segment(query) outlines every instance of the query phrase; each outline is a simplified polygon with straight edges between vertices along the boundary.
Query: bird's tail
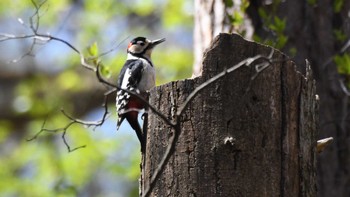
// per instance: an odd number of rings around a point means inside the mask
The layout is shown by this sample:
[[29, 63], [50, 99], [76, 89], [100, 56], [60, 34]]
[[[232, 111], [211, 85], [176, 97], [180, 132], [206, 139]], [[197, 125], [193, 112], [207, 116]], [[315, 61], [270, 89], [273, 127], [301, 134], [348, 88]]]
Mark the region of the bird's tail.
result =
[[118, 114], [117, 127], [117, 131], [118, 131], [120, 126], [125, 118], [126, 117], [120, 114]]
[[129, 116], [126, 117], [130, 125], [136, 133], [138, 138], [139, 138], [140, 142], [144, 141], [143, 140], [143, 137], [142, 130], [138, 122], [138, 120]]
[[142, 130], [138, 122], [137, 118], [133, 118], [132, 116], [127, 115], [126, 117], [128, 122], [129, 122], [130, 125], [136, 133], [137, 136], [140, 142], [141, 146], [142, 149], [144, 147], [144, 143], [143, 134]]

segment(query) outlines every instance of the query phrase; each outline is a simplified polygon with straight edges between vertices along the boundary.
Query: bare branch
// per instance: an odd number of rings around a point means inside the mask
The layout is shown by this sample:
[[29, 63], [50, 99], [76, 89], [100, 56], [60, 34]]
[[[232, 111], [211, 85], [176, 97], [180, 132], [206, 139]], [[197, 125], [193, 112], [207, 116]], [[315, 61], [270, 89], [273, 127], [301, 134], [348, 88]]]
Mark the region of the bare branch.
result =
[[327, 68], [327, 67], [333, 60], [335, 56], [341, 54], [345, 53], [346, 50], [349, 49], [350, 45], [350, 39], [348, 39], [344, 45], [337, 51], [331, 56], [327, 59], [321, 67], [323, 70]]
[[344, 83], [344, 80], [339, 80], [340, 85], [341, 89], [344, 93], [346, 96], [350, 96], [350, 92]]
[[206, 87], [216, 81], [220, 79], [227, 74], [232, 72], [245, 65], [248, 66], [249, 66], [254, 62], [257, 60], [261, 59], [266, 61], [268, 62], [270, 61], [268, 57], [265, 57], [261, 55], [259, 55], [249, 58], [246, 59], [242, 61], [228, 69], [226, 69], [215, 76], [211, 78], [196, 88], [187, 98], [183, 105], [181, 106], [180, 107], [176, 114], [178, 115], [176, 116], [181, 116], [184, 111], [188, 107], [189, 103], [193, 100], [198, 93]]
[[118, 48], [121, 44], [122, 43], [126, 41], [126, 40], [130, 38], [130, 36], [127, 36], [127, 37], [122, 40], [123, 41], [118, 42], [118, 44], [114, 47], [111, 48], [111, 49], [104, 52], [100, 54], [97, 58], [99, 58], [108, 54], [112, 52]]
[[49, 129], [45, 128], [46, 120], [47, 119], [45, 119], [39, 132], [36, 133], [32, 138], [28, 139], [27, 140], [27, 141], [31, 141], [35, 139], [41, 134], [45, 131], [50, 132], [56, 132], [63, 131], [62, 136], [61, 136], [66, 147], [69, 153], [70, 152], [75, 151], [75, 150], [86, 147], [85, 145], [80, 146], [75, 148], [71, 148], [68, 142], [67, 143], [66, 135], [69, 128], [75, 124], [80, 124], [89, 127], [95, 127], [92, 129], [96, 129], [96, 127], [103, 125], [103, 124], [108, 118], [109, 113], [108, 110], [108, 100], [109, 96], [115, 91], [110, 91], [106, 93], [105, 92], [105, 96], [103, 105], [104, 109], [104, 113], [101, 119], [96, 121], [85, 121], [78, 119], [76, 119], [69, 115], [62, 109], [61, 111], [64, 116], [67, 117], [70, 121], [65, 127], [56, 129]]

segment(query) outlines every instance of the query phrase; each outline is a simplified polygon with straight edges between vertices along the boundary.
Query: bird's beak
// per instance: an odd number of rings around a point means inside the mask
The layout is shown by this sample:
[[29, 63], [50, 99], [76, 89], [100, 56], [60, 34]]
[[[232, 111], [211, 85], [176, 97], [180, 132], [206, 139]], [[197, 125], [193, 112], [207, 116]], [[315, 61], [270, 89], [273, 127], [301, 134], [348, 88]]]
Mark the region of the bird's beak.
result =
[[167, 39], [163, 38], [161, 39], [153, 40], [151, 43], [152, 48], [161, 43], [165, 41]]

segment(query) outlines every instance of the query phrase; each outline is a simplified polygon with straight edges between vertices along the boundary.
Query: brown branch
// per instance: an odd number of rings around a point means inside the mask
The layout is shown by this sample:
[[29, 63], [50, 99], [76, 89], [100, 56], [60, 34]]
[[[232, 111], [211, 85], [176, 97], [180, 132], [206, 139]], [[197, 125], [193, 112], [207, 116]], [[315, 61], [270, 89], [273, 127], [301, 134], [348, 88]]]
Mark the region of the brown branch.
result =
[[66, 113], [63, 109], [61, 110], [62, 114], [70, 120], [70, 121], [65, 127], [56, 129], [49, 129], [45, 128], [46, 120], [46, 118], [44, 121], [40, 130], [31, 138], [27, 139], [27, 141], [31, 141], [36, 139], [41, 133], [45, 131], [52, 132], [56, 132], [63, 131], [62, 136], [61, 136], [66, 147], [68, 151], [68, 152], [72, 152], [78, 149], [87, 147], [86, 146], [86, 145], [79, 146], [75, 148], [71, 148], [68, 142], [67, 143], [66, 135], [69, 128], [75, 124], [78, 124], [83, 125], [89, 127], [94, 127], [94, 129], [99, 126], [103, 125], [103, 124], [108, 118], [109, 113], [108, 110], [108, 99], [111, 94], [115, 92], [111, 91], [110, 91], [106, 93], [105, 92], [105, 96], [103, 105], [104, 109], [104, 113], [101, 119], [100, 120], [92, 121], [86, 121], [74, 118]]
[[338, 55], [345, 53], [346, 50], [349, 49], [350, 45], [350, 39], [348, 39], [344, 45], [332, 55], [324, 62], [322, 66], [321, 65], [322, 70], [325, 70], [330, 64], [331, 63], [332, 63], [335, 56]]
[[261, 55], [259, 55], [249, 58], [246, 59], [242, 61], [228, 69], [226, 69], [203, 83], [194, 90], [187, 98], [182, 106], [181, 105], [177, 113], [177, 116], [181, 116], [181, 114], [185, 111], [189, 104], [195, 97], [197, 94], [209, 85], [225, 76], [225, 75], [230, 73], [234, 71], [243, 66], [249, 66], [254, 62], [257, 60], [264, 60], [266, 61], [270, 59]]
[[344, 80], [339, 80], [339, 82], [341, 89], [344, 93], [345, 95], [349, 97], [350, 96], [350, 92], [344, 83]]

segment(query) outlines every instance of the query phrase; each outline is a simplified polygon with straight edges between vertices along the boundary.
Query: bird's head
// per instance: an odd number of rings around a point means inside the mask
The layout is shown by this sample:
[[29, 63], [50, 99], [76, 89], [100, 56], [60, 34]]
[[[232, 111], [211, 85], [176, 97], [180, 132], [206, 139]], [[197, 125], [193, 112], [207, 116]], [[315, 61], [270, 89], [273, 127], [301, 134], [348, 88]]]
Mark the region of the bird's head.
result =
[[152, 51], [153, 48], [157, 45], [165, 41], [165, 38], [161, 39], [154, 40], [152, 41], [143, 37], [139, 37], [135, 38], [128, 44], [127, 53], [137, 57], [145, 57], [149, 59], [150, 59]]

